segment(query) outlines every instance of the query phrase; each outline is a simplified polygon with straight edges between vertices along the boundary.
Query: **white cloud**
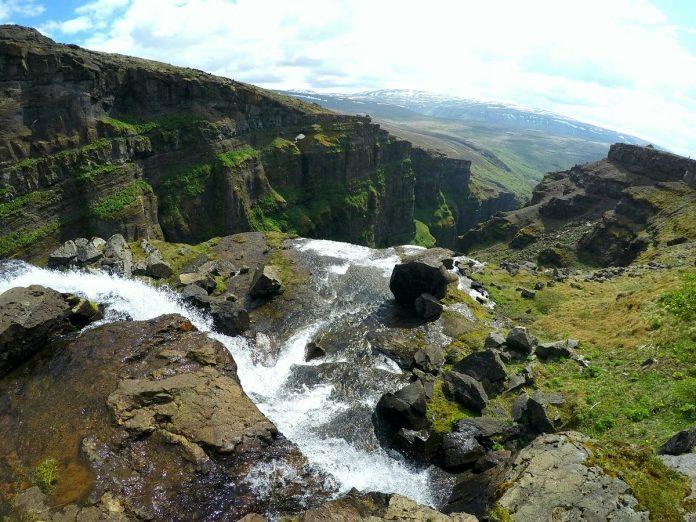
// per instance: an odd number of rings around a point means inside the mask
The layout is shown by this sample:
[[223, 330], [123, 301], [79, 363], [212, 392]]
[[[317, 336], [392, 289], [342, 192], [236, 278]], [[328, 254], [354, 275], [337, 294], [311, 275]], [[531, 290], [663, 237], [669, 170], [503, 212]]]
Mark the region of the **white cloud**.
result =
[[[587, 0], [573, 3], [554, 0], [505, 1], [445, 0], [418, 1], [412, 0], [305, 0], [283, 1], [237, 0], [97, 0], [79, 8], [76, 14], [94, 19], [96, 30], [81, 43], [91, 48], [141, 56], [194, 67], [273, 88], [309, 88], [346, 91], [385, 87], [407, 87], [500, 101], [509, 101], [551, 110], [649, 139], [682, 153], [696, 154], [696, 58], [679, 43], [676, 29], [648, 0]], [[105, 22], [120, 7], [115, 18]]]
[[38, 16], [44, 12], [45, 8], [42, 3], [37, 3], [36, 0], [0, 0], [0, 22], [3, 23], [10, 20], [13, 15], [24, 16]]

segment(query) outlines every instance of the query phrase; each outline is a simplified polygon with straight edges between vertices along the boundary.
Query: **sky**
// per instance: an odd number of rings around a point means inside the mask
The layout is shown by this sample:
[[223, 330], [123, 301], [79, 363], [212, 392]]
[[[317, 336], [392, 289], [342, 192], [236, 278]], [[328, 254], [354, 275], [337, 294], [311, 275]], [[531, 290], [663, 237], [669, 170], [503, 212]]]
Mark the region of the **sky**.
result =
[[320, 92], [352, 92], [388, 88], [416, 89], [488, 101], [506, 102], [551, 111], [648, 140], [677, 153], [696, 157], [696, 0], [322, 0], [0, 0], [0, 23], [17, 23], [34, 27], [58, 42], [76, 43], [89, 49], [133, 55], [196, 68], [271, 89], [313, 89]]

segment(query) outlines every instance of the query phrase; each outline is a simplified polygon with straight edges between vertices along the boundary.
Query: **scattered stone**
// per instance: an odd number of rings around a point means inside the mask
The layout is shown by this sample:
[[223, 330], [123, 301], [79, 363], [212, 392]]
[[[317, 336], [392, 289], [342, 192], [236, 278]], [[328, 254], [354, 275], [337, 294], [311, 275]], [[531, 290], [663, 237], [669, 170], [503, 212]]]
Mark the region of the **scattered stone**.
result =
[[77, 248], [74, 241], [70, 240], [67, 241], [61, 246], [53, 251], [49, 256], [47, 264], [48, 268], [61, 268], [70, 266], [77, 259]]
[[577, 340], [571, 339], [562, 341], [539, 343], [535, 349], [535, 354], [542, 359], [550, 359], [567, 358], [572, 356], [575, 354], [574, 350], [579, 344]]
[[475, 439], [475, 431], [472, 430], [468, 432], [462, 431], [451, 432], [444, 435], [442, 441], [443, 463], [446, 468], [458, 468], [464, 465], [473, 463], [481, 458], [485, 453], [485, 448]]
[[206, 310], [210, 308], [210, 300], [207, 292], [200, 286], [196, 284], [189, 284], [182, 289], [180, 293], [182, 299], [187, 303]]
[[311, 340], [305, 347], [305, 361], [308, 361], [326, 356], [326, 353], [325, 349], [315, 342]]
[[526, 427], [530, 432], [538, 434], [545, 433], [551, 433], [555, 431], [554, 421], [548, 417], [547, 404], [558, 404], [559, 399], [562, 403], [562, 398], [544, 396], [537, 391], [531, 398], [524, 392], [519, 395], [515, 401], [512, 408], [512, 415], [513, 419]]
[[74, 297], [67, 300], [71, 304], [75, 303], [70, 312], [70, 322], [77, 327], [81, 328], [95, 321], [103, 319], [103, 315], [98, 305], [88, 300], [82, 298]]
[[216, 285], [215, 280], [208, 275], [197, 272], [191, 273], [184, 273], [180, 274], [178, 279], [180, 284], [185, 286], [192, 285], [196, 285], [204, 289], [208, 293], [212, 292]]
[[497, 353], [489, 349], [478, 352], [475, 352], [467, 356], [453, 366], [453, 371], [463, 374], [469, 375], [480, 382], [489, 396], [493, 396], [504, 389], [504, 382], [507, 377], [505, 366]]
[[393, 393], [387, 393], [382, 396], [378, 402], [376, 408], [376, 413], [378, 417], [392, 427], [395, 431], [401, 428], [406, 428], [416, 430], [420, 430], [428, 427], [430, 423], [426, 416], [426, 397], [424, 387], [420, 381], [416, 381]]
[[534, 289], [538, 291], [543, 289], [544, 287], [544, 283], [540, 281], [539, 281], [535, 283], [534, 288]]
[[444, 352], [440, 347], [433, 345], [427, 345], [427, 346], [417, 351], [413, 356], [414, 366], [425, 372], [434, 374], [438, 372], [445, 362], [445, 356]]
[[444, 380], [445, 392], [463, 406], [468, 409], [479, 412], [485, 408], [488, 402], [488, 396], [481, 383], [469, 375], [458, 373], [454, 371], [445, 373]]
[[132, 253], [123, 235], [119, 234], [115, 234], [108, 239], [104, 248], [104, 257], [101, 265], [110, 270], [112, 273], [126, 277], [132, 276]]
[[278, 270], [274, 266], [266, 265], [265, 266], [257, 268], [252, 281], [249, 293], [252, 297], [266, 298], [281, 294], [284, 290]]
[[157, 279], [162, 279], [167, 278], [173, 274], [173, 269], [167, 262], [163, 260], [159, 252], [149, 254], [146, 263], [146, 269], [147, 275]]
[[436, 431], [428, 429], [412, 430], [406, 428], [402, 428], [394, 435], [394, 441], [396, 445], [404, 454], [413, 459], [423, 462], [429, 462], [440, 451], [442, 440], [442, 435]]
[[677, 433], [659, 447], [657, 453], [663, 455], [679, 455], [690, 452], [696, 445], [696, 425], [694, 425]]
[[435, 320], [439, 318], [444, 308], [437, 298], [427, 293], [423, 293], [414, 301], [414, 309], [419, 316], [427, 320]]
[[650, 357], [641, 362], [640, 367], [644, 369], [649, 367], [655, 364], [658, 361], [654, 358]]
[[96, 238], [91, 241], [85, 238], [79, 238], [74, 241], [77, 252], [76, 260], [81, 265], [85, 265], [93, 263], [101, 259], [102, 253], [95, 245], [94, 241], [99, 239], [102, 243], [104, 240], [100, 238]]
[[505, 344], [505, 337], [499, 332], [490, 332], [484, 342], [484, 349], [497, 349]]
[[537, 341], [535, 337], [529, 333], [525, 327], [517, 326], [510, 330], [506, 338], [506, 344], [509, 349], [520, 352], [526, 355], [531, 354]]
[[535, 297], [536, 293], [533, 291], [529, 290], [525, 288], [521, 288], [519, 291], [521, 296], [526, 299], [532, 299]]

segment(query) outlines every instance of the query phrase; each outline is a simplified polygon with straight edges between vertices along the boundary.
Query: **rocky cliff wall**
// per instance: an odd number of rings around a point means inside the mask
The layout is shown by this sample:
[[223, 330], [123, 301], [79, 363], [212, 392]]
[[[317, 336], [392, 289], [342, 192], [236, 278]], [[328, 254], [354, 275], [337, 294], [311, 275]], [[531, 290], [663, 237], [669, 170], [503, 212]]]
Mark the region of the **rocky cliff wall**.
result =
[[68, 237], [122, 233], [129, 239], [164, 238], [172, 241], [199, 242], [211, 237], [249, 230], [277, 230], [378, 246], [414, 242], [414, 213], [431, 228], [442, 244], [452, 245], [462, 224], [470, 225], [470, 212], [469, 163], [413, 148], [408, 142], [394, 138], [368, 118], [336, 115], [316, 106], [203, 72], [130, 57], [88, 51], [75, 46], [58, 44], [29, 28], [0, 26], [0, 256], [38, 257]]

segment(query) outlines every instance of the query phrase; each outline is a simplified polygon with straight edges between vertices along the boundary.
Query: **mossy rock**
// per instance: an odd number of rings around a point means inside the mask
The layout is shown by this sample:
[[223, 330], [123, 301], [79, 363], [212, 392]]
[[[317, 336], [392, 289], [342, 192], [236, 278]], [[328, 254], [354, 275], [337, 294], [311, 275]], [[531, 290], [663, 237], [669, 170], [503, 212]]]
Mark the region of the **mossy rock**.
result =
[[555, 246], [542, 249], [537, 256], [538, 263], [543, 266], [560, 267], [570, 267], [573, 263], [573, 259], [569, 250], [559, 246]]

